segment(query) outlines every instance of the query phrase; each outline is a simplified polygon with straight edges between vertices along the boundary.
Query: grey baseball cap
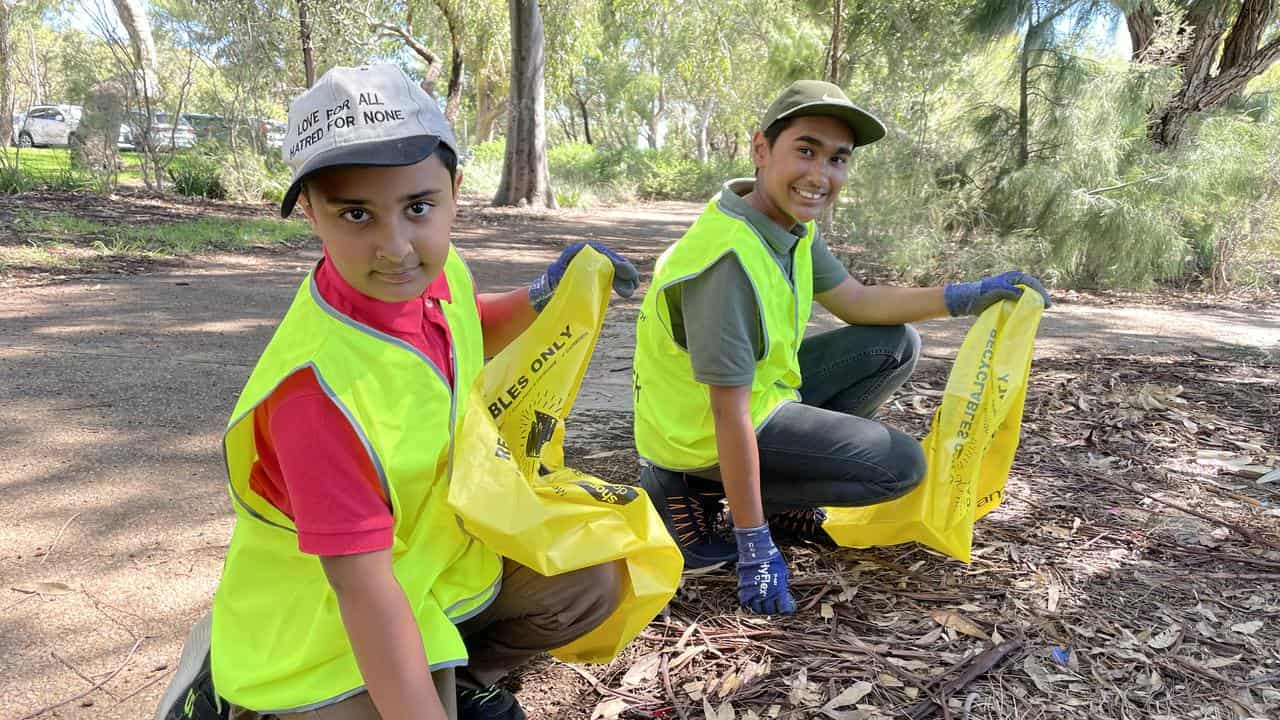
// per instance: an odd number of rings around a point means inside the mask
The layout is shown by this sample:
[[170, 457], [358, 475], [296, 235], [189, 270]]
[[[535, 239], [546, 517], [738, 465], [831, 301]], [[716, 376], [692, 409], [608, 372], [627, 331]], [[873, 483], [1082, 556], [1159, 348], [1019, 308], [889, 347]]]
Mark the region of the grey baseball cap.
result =
[[870, 144], [884, 137], [886, 129], [882, 122], [872, 114], [854, 105], [839, 87], [831, 83], [814, 80], [801, 80], [793, 83], [768, 107], [761, 124], [761, 130], [765, 130], [777, 121], [785, 118], [816, 115], [834, 117], [843, 121], [853, 130], [855, 147]]
[[289, 122], [282, 148], [283, 159], [292, 171], [292, 181], [281, 204], [281, 217], [289, 217], [307, 177], [319, 170], [339, 166], [399, 166], [415, 164], [427, 158], [442, 144], [457, 152], [456, 139], [437, 102], [397, 66], [383, 64], [355, 67], [334, 67], [324, 74], [311, 88], [294, 99], [289, 108]]

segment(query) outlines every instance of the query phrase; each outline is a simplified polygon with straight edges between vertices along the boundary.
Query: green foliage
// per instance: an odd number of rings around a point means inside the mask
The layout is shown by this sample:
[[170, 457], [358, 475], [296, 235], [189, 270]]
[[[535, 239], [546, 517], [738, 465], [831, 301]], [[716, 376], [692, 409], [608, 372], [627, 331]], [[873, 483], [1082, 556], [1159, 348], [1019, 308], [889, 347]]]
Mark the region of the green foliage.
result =
[[15, 229], [30, 242], [90, 244], [100, 252], [113, 254], [144, 253], [163, 255], [180, 255], [206, 251], [228, 251], [263, 246], [296, 244], [311, 238], [310, 227], [304, 221], [267, 218], [249, 218], [202, 217], [185, 222], [138, 226], [125, 226], [98, 222], [62, 213], [36, 215], [23, 213], [16, 218]]
[[221, 165], [216, 156], [204, 151], [182, 152], [173, 158], [167, 169], [173, 192], [186, 196], [203, 197], [211, 199], [227, 199], [227, 191], [220, 178]]
[[181, 195], [252, 202], [263, 201], [280, 202], [291, 180], [290, 170], [280, 161], [251, 152], [236, 152], [218, 143], [203, 143], [197, 147], [174, 156], [167, 169], [173, 191]]

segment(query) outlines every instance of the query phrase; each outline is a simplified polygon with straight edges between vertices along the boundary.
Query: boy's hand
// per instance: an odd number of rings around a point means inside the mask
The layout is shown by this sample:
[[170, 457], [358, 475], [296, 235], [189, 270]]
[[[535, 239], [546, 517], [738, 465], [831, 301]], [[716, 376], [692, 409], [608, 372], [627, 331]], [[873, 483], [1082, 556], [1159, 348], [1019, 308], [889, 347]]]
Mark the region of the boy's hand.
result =
[[774, 544], [767, 523], [755, 528], [734, 530], [738, 548], [738, 596], [741, 603], [753, 612], [759, 614], [793, 614], [797, 607], [788, 587], [789, 574], [783, 557]]
[[948, 313], [953, 317], [965, 315], [979, 315], [991, 305], [1000, 300], [1008, 299], [1016, 300], [1021, 297], [1023, 289], [1017, 285], [1024, 285], [1036, 291], [1042, 296], [1046, 309], [1052, 306], [1050, 296], [1038, 279], [1028, 274], [1018, 271], [1010, 271], [999, 275], [988, 277], [978, 281], [947, 284], [944, 289], [944, 299]]
[[621, 297], [628, 298], [637, 290], [639, 282], [639, 274], [633, 264], [623, 257], [601, 244], [593, 242], [589, 243], [578, 242], [568, 247], [562, 253], [529, 287], [529, 299], [535, 311], [540, 312], [549, 301], [572, 260], [587, 245], [606, 256], [613, 264], [614, 268], [613, 288]]

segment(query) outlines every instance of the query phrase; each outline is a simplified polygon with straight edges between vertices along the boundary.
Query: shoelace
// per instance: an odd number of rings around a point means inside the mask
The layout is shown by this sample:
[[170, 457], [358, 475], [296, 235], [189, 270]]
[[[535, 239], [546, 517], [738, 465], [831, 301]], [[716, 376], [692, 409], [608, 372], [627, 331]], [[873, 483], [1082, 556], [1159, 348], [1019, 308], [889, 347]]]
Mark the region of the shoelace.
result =
[[503, 694], [501, 690], [493, 685], [488, 687], [476, 689], [467, 689], [463, 690], [463, 694], [467, 695], [469, 701], [478, 706], [485, 705], [492, 701], [500, 699]]
[[776, 514], [770, 520], [770, 525], [781, 531], [804, 537], [820, 537], [822, 526], [827, 518], [827, 514], [823, 508], [817, 507], [801, 510], [791, 510]]
[[701, 498], [696, 498], [687, 494], [669, 495], [666, 499], [671, 512], [672, 523], [677, 533], [677, 539], [681, 545], [688, 546], [704, 541], [710, 532], [710, 528]]

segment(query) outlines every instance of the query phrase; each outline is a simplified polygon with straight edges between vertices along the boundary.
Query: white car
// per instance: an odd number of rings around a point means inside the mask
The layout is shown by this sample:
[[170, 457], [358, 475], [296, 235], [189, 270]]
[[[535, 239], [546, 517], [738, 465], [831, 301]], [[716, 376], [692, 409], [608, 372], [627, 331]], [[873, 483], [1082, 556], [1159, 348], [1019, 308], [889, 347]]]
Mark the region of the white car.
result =
[[76, 140], [76, 134], [84, 111], [80, 106], [68, 105], [42, 105], [30, 107], [20, 127], [15, 127], [16, 143], [19, 147], [48, 146], [67, 146]]

